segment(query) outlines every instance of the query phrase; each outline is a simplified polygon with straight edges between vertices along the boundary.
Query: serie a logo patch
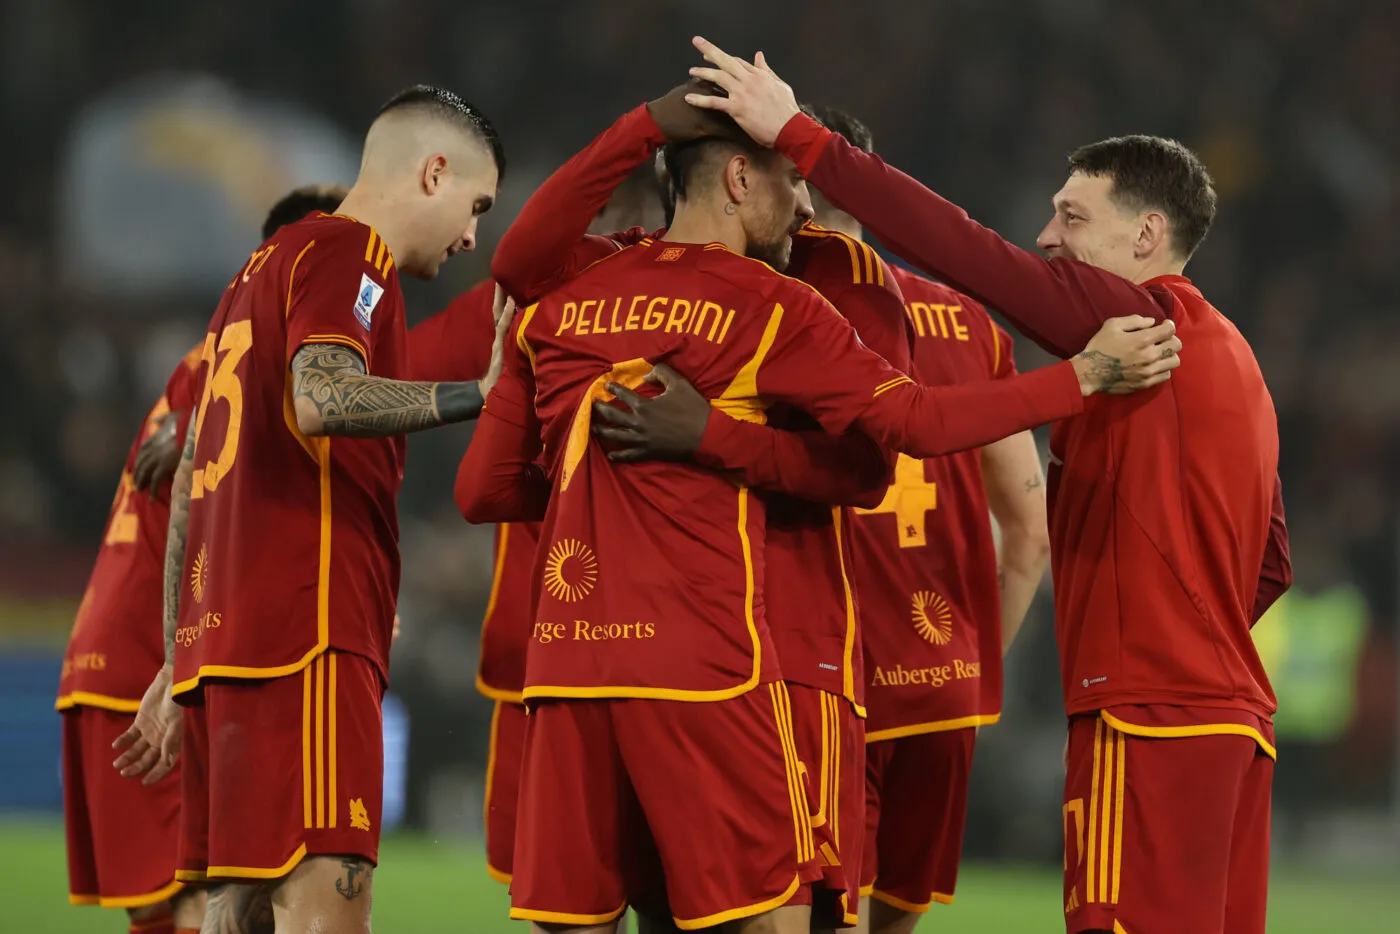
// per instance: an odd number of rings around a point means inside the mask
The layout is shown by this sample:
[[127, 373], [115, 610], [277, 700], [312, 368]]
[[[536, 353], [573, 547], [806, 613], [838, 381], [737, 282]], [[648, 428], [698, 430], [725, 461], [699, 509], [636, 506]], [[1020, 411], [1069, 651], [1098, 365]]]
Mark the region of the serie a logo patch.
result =
[[362, 277], [354, 307], [355, 316], [361, 325], [367, 330], [371, 329], [372, 316], [373, 312], [384, 292], [384, 288], [372, 280], [366, 273], [362, 273]]

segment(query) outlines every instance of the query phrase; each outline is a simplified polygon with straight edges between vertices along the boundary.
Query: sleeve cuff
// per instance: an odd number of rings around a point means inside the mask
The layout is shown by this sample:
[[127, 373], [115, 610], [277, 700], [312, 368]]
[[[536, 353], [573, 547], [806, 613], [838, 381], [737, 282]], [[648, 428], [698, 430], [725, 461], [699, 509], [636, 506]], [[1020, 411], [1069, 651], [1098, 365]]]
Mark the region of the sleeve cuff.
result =
[[654, 150], [665, 144], [665, 136], [652, 116], [646, 103], [639, 105], [622, 118], [630, 126], [634, 126], [639, 135], [642, 135]]
[[[1051, 420], [1057, 420], [1083, 413], [1085, 398], [1072, 362], [1064, 361], [1053, 365], [1034, 370], [1027, 376], [1044, 382], [1043, 391], [1053, 398], [1057, 414]], [[1038, 381], [1031, 389], [1038, 394], [1042, 388]]]
[[786, 123], [774, 143], [775, 149], [796, 164], [803, 177], [809, 176], [833, 135], [831, 131], [806, 114], [799, 112]]
[[721, 412], [711, 409], [704, 434], [694, 456], [696, 463], [704, 467], [715, 470], [729, 469], [729, 464], [725, 456], [725, 452], [733, 449], [734, 435], [739, 426], [739, 422]]

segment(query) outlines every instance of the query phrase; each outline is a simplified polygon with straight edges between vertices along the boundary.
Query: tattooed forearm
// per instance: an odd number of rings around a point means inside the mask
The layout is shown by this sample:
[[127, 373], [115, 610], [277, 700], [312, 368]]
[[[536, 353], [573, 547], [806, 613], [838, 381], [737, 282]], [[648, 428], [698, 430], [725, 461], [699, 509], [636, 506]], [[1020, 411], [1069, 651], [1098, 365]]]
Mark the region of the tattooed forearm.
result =
[[319, 419], [320, 434], [366, 438], [384, 437], [412, 432], [477, 417], [484, 401], [476, 383], [438, 383], [398, 381], [367, 375], [363, 360], [355, 353], [340, 345], [308, 344], [299, 349], [292, 363], [296, 398], [311, 403]]
[[269, 893], [263, 886], [240, 884], [226, 884], [215, 887], [209, 894], [202, 931], [211, 934], [274, 934], [274, 918]]
[[163, 624], [166, 664], [173, 664], [180, 592], [182, 583], [193, 472], [197, 412], [192, 412], [180, 462], [172, 481], [170, 519], [167, 537], [164, 573]]
[[364, 861], [353, 858], [343, 858], [341, 862], [343, 869], [343, 875], [335, 879], [335, 891], [348, 901], [353, 901], [363, 892], [366, 884], [373, 880], [373, 868]]
[[1038, 471], [1034, 476], [1025, 481], [1024, 488], [1025, 492], [1030, 493], [1043, 486], [1043, 477]]
[[1087, 375], [1098, 391], [1105, 391], [1124, 379], [1124, 368], [1120, 359], [1096, 350], [1086, 350], [1078, 354], [1078, 358], [1088, 363], [1088, 371]]

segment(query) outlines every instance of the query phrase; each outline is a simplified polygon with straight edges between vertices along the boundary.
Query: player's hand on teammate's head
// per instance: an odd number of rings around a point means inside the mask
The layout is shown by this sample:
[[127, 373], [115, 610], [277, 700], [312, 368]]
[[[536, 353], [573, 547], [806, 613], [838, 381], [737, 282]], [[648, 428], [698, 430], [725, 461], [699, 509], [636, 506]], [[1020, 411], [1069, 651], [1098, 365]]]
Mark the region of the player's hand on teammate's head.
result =
[[647, 109], [668, 143], [681, 143], [709, 137], [740, 138], [746, 136], [733, 119], [721, 112], [697, 107], [687, 102], [687, 95], [694, 94], [724, 96], [724, 90], [711, 82], [693, 78], [673, 88], [664, 95], [647, 103]]
[[487, 372], [477, 383], [483, 400], [489, 396], [491, 390], [499, 379], [503, 367], [505, 350], [514, 317], [517, 309], [513, 298], [509, 297], [498, 283], [495, 288], [493, 311], [495, 326], [492, 349]]
[[799, 110], [793, 91], [769, 67], [762, 52], [757, 52], [753, 64], [729, 54], [702, 37], [696, 36], [692, 41], [712, 67], [697, 66], [690, 69], [692, 77], [712, 82], [724, 91], [724, 96], [691, 92], [685, 95], [685, 101], [693, 106], [727, 114], [751, 137], [761, 145], [772, 146], [784, 126]]
[[181, 453], [180, 439], [176, 437], [178, 413], [169, 412], [162, 416], [155, 431], [146, 438], [138, 450], [132, 474], [133, 485], [136, 489], [148, 491], [154, 496], [162, 484], [175, 473]]
[[645, 380], [662, 385], [663, 391], [658, 396], [647, 398], [618, 384], [610, 383], [606, 387], [627, 409], [601, 403], [594, 403], [594, 435], [620, 446], [607, 454], [611, 461], [624, 463], [651, 460], [690, 461], [700, 446], [711, 411], [710, 403], [680, 374], [664, 364], [657, 364]]
[[1083, 351], [1072, 362], [1085, 395], [1096, 393], [1126, 394], [1154, 387], [1170, 379], [1172, 370], [1180, 365], [1181, 340], [1175, 335], [1175, 325], [1170, 319], [1159, 323], [1141, 315], [1108, 319]]
[[132, 778], [144, 775], [142, 785], [153, 785], [169, 774], [178, 760], [182, 737], [182, 712], [171, 696], [172, 670], [168, 665], [161, 668], [144, 694], [132, 725], [113, 742], [113, 748], [122, 752], [113, 764], [123, 777]]

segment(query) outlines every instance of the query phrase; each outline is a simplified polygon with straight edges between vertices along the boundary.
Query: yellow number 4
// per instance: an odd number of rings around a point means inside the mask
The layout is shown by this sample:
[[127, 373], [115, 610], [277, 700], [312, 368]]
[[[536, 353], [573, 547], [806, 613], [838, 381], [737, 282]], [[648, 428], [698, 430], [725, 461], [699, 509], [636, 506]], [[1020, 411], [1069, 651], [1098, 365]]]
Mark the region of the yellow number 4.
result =
[[252, 325], [249, 319], [228, 324], [217, 339], [217, 352], [213, 333], [207, 335], [201, 358], [210, 368], [205, 384], [195, 432], [195, 441], [197, 450], [209, 408], [214, 399], [225, 400], [229, 408], [225, 437], [216, 459], [209, 461], [193, 472], [191, 499], [202, 498], [206, 491], [213, 492], [232, 468], [236, 459], [243, 412], [243, 396], [241, 383], [236, 368], [252, 346]]
[[873, 509], [856, 509], [857, 513], [863, 515], [891, 514], [896, 518], [899, 544], [901, 548], [913, 548], [926, 546], [925, 514], [937, 508], [937, 484], [926, 480], [923, 461], [901, 453], [896, 464], [894, 481], [880, 505]]

